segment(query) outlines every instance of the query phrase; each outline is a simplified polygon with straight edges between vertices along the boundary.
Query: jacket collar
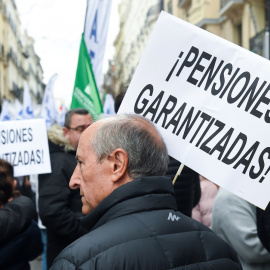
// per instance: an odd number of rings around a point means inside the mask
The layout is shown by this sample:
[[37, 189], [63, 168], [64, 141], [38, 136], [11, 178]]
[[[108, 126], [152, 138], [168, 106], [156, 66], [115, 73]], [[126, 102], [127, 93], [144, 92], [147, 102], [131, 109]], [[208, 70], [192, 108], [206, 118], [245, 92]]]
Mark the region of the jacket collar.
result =
[[93, 230], [112, 219], [122, 216], [138, 212], [162, 209], [172, 209], [177, 211], [176, 202], [174, 196], [174, 190], [171, 179], [172, 178], [160, 176], [152, 176], [150, 177], [143, 177], [132, 181], [116, 189], [106, 198], [90, 213], [86, 216], [80, 219], [81, 225], [88, 231]]
[[74, 153], [76, 150], [70, 143], [68, 139], [64, 136], [63, 131], [63, 127], [62, 127], [57, 124], [51, 126], [47, 133], [50, 144], [51, 143], [50, 147], [50, 151], [53, 152], [69, 152]]

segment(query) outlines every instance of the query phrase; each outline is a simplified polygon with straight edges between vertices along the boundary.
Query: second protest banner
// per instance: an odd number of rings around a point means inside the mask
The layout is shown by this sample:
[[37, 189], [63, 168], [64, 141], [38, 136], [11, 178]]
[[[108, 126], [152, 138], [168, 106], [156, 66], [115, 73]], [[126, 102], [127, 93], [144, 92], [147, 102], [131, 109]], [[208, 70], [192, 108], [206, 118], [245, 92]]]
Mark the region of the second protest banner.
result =
[[270, 65], [269, 61], [249, 51], [164, 12], [162, 12], [151, 35], [142, 57], [118, 113], [130, 112], [141, 115], [151, 120], [156, 126], [164, 138], [170, 155], [217, 184], [250, 202], [264, 209], [270, 200], [270, 143], [269, 139], [270, 129], [270, 82], [269, 75]]
[[5, 160], [12, 164], [14, 168], [14, 176], [21, 176], [34, 174], [49, 173], [51, 172], [51, 167], [48, 144], [47, 131], [44, 119], [30, 119], [32, 120], [4, 121], [0, 122], [0, 158]]

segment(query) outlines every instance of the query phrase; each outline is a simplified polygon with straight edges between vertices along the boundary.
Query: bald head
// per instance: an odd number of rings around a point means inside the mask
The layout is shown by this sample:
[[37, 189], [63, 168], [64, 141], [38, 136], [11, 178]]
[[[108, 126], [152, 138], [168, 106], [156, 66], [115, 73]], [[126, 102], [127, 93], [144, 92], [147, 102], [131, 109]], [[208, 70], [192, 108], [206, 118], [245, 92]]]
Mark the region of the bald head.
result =
[[92, 137], [90, 143], [100, 162], [113, 151], [118, 148], [125, 150], [128, 156], [128, 172], [131, 178], [134, 179], [139, 177], [155, 175], [164, 175], [167, 169], [168, 161], [167, 149], [163, 140], [152, 123], [145, 118], [134, 114], [121, 114], [119, 115], [110, 116], [97, 121], [95, 124], [99, 125]]
[[156, 141], [157, 145], [160, 145], [160, 147], [165, 146], [164, 142], [161, 136], [154, 126], [150, 121], [143, 117], [138, 117], [136, 118], [138, 119], [134, 120], [134, 124], [136, 124], [145, 130], [147, 133], [152, 135], [154, 141]]

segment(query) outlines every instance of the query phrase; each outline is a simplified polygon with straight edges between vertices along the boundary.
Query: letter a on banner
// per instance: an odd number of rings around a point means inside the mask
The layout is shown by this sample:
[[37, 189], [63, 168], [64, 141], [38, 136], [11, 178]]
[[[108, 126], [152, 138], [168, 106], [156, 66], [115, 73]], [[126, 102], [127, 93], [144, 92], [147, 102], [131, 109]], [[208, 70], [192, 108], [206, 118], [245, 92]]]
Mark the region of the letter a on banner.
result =
[[85, 19], [84, 36], [87, 49], [91, 62], [93, 71], [95, 78], [96, 84], [99, 90], [102, 83], [103, 74], [102, 73], [102, 68], [105, 50], [108, 28], [109, 23], [112, 0], [88, 0], [86, 15]]

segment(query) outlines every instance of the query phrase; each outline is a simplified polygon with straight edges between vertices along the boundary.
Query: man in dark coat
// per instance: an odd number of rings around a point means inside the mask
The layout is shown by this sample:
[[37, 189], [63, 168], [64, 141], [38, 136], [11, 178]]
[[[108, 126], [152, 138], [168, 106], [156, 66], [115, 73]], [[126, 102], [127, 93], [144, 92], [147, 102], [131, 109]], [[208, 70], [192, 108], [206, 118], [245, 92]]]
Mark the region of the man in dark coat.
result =
[[82, 206], [79, 190], [71, 190], [69, 187], [69, 180], [76, 166], [75, 153], [81, 134], [93, 121], [91, 116], [86, 109], [79, 108], [71, 110], [66, 114], [64, 127], [57, 126], [53, 126], [48, 132], [50, 156], [52, 172], [48, 174], [43, 174], [39, 175], [39, 213], [42, 223], [47, 229], [47, 267], [49, 268], [57, 255], [67, 246], [75, 240], [86, 233], [87, 231], [79, 225], [77, 218], [82, 216], [81, 208]]
[[212, 269], [227, 270], [242, 269], [235, 252], [221, 239], [208, 228], [177, 211], [176, 203], [171, 178], [163, 176], [167, 170], [168, 158], [166, 147], [162, 139], [152, 123], [140, 116], [127, 114], [112, 116], [98, 121], [92, 125], [82, 134], [77, 151], [77, 165], [70, 181], [70, 185], [72, 189], [80, 188], [83, 206], [82, 211], [86, 216], [82, 218], [81, 224], [90, 232], [69, 245], [55, 260], [51, 270], [88, 269], [191, 269]]

